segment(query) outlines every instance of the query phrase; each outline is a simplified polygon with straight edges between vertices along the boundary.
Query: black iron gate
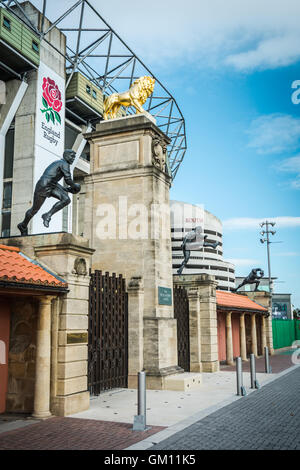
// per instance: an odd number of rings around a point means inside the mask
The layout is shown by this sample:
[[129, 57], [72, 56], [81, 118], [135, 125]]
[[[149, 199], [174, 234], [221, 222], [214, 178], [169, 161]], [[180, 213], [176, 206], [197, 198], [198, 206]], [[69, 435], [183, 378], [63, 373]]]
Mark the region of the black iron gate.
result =
[[91, 395], [98, 395], [102, 391], [120, 387], [127, 387], [128, 375], [128, 299], [125, 287], [125, 281], [120, 274], [119, 278], [113, 273], [110, 277], [109, 273], [102, 274], [102, 272], [97, 270], [91, 274], [90, 285], [89, 330], [88, 361], [88, 385]]
[[189, 305], [187, 293], [186, 288], [178, 286], [174, 286], [173, 292], [174, 298], [174, 316], [177, 321], [177, 336], [178, 358], [178, 365], [186, 371], [189, 372], [190, 370], [190, 349], [189, 326]]

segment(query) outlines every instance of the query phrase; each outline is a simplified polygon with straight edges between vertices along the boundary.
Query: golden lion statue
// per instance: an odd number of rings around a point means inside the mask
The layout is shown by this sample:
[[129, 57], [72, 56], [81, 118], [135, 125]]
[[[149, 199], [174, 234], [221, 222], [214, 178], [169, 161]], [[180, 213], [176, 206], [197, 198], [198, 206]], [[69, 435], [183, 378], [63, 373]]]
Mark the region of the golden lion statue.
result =
[[129, 90], [125, 92], [121, 93], [115, 93], [105, 98], [104, 103], [104, 111], [103, 116], [105, 120], [112, 119], [116, 118], [119, 110], [121, 106], [133, 106], [136, 110], [136, 114], [142, 113], [147, 114], [147, 113], [142, 106], [147, 100], [152, 93], [154, 89], [155, 79], [148, 76], [143, 76], [133, 82]]

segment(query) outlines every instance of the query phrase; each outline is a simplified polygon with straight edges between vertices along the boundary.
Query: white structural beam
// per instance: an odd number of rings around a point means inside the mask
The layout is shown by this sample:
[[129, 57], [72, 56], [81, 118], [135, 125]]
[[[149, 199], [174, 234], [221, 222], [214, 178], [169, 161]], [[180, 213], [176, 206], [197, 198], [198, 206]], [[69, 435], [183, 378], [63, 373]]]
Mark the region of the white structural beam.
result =
[[[89, 173], [89, 164], [87, 164], [85, 171], [83, 166], [80, 161], [80, 158], [87, 142], [83, 135], [84, 133], [88, 133], [92, 131], [92, 127], [89, 123], [88, 125], [82, 128], [82, 132], [78, 134], [76, 139], [72, 148], [76, 153], [75, 159], [71, 167], [72, 174], [75, 168], [78, 168], [87, 173]], [[71, 201], [68, 207], [68, 232], [72, 234], [72, 217], [73, 211], [72, 213], [73, 201], [73, 194], [69, 194]]]
[[[15, 94], [10, 95], [9, 92], [8, 87], [5, 87], [5, 101], [2, 105], [1, 109], [0, 134], [0, 208], [2, 208], [3, 190], [4, 163], [5, 147], [5, 138], [8, 130], [12, 122], [19, 107], [27, 89], [28, 85], [25, 81], [21, 81], [17, 90]], [[0, 234], [1, 236], [2, 218], [2, 213], [0, 209]], [[15, 80], [13, 84], [14, 86], [16, 81]]]

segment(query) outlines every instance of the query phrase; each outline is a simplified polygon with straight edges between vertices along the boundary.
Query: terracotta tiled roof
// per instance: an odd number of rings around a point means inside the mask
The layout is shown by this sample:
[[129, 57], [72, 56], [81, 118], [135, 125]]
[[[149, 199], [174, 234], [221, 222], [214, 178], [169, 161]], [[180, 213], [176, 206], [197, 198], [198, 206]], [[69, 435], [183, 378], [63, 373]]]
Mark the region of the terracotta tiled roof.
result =
[[258, 304], [250, 299], [245, 295], [237, 294], [231, 292], [221, 291], [216, 291], [217, 305], [221, 307], [227, 307], [239, 309], [252, 310], [266, 312], [267, 310], [266, 308]]
[[39, 285], [55, 287], [67, 287], [67, 283], [62, 279], [44, 268], [36, 261], [29, 258], [21, 252], [19, 248], [2, 245], [0, 245], [0, 281], [4, 281], [18, 284]]

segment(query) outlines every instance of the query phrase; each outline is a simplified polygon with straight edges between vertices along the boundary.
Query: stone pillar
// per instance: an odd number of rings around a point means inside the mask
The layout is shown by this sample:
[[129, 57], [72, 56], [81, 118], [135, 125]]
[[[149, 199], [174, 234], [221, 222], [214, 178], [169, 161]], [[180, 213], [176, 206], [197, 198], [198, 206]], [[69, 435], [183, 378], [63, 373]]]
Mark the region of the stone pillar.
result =
[[274, 354], [273, 341], [272, 322], [272, 315], [270, 314], [266, 319], [266, 340], [270, 355], [272, 355]]
[[256, 357], [258, 356], [257, 347], [257, 339], [256, 320], [256, 314], [252, 314], [251, 317], [251, 351], [255, 356]]
[[[190, 311], [190, 327], [192, 319], [194, 327], [190, 332], [190, 348], [192, 344], [195, 361], [194, 367], [198, 368], [197, 361], [201, 357], [201, 372], [215, 372], [219, 370], [218, 345], [217, 317], [216, 290], [217, 283], [214, 276], [205, 274], [199, 275], [177, 275], [173, 276], [174, 284], [185, 287], [192, 295], [192, 304], [189, 305]], [[193, 292], [196, 288], [198, 292], [198, 306], [197, 303], [197, 295]], [[198, 325], [196, 322], [196, 317], [198, 320]]]
[[240, 316], [240, 348], [241, 356], [242, 360], [247, 361], [247, 357], [246, 338], [245, 319], [245, 313], [242, 313]]
[[267, 345], [266, 330], [266, 320], [265, 316], [261, 316], [261, 337], [262, 353], [263, 356], [264, 352], [264, 347], [268, 346]]
[[[31, 258], [36, 259], [48, 269], [68, 283], [68, 292], [61, 295], [59, 300], [54, 303], [52, 310], [52, 323], [51, 334], [52, 338], [51, 365], [51, 382], [50, 409], [53, 414], [63, 416], [86, 410], [89, 406], [89, 393], [87, 389], [88, 343], [89, 284], [90, 282], [89, 269], [91, 265], [91, 258], [94, 250], [89, 247], [89, 241], [81, 237], [66, 233], [54, 233], [2, 239], [2, 243], [20, 247], [21, 251]], [[47, 321], [51, 322], [50, 313]], [[50, 343], [50, 325], [49, 327], [49, 339]]]
[[202, 281], [200, 286], [200, 307], [201, 329], [201, 352], [202, 372], [215, 372], [219, 370], [218, 347], [217, 321], [216, 292], [217, 283], [215, 280], [214, 276], [204, 274], [200, 276]]
[[143, 336], [143, 321], [144, 299], [143, 279], [137, 276], [130, 279], [127, 289], [128, 291], [128, 388], [137, 388], [137, 373], [143, 370], [143, 349], [144, 345]]
[[54, 297], [50, 296], [45, 296], [40, 299], [37, 332], [36, 363], [35, 390], [34, 393], [34, 409], [33, 416], [40, 419], [51, 416], [50, 409], [50, 372], [51, 350], [51, 302]]
[[[86, 177], [85, 229], [84, 236], [91, 240], [92, 245], [96, 250], [93, 259], [92, 268], [122, 274], [128, 281], [135, 276], [142, 276], [144, 284], [144, 306], [143, 321], [144, 367], [147, 373], [149, 387], [163, 387], [164, 376], [181, 371], [177, 364], [177, 333], [172, 302], [172, 255], [171, 248], [169, 192], [171, 181], [163, 161], [163, 147], [170, 142], [168, 138], [146, 115], [141, 114], [102, 122], [96, 126], [96, 131], [85, 135], [90, 144], [91, 152], [91, 174]], [[169, 294], [169, 300], [165, 303], [159, 296], [159, 287]], [[161, 160], [155, 159], [154, 146], [161, 148]]]
[[200, 317], [200, 304], [199, 289], [196, 287], [192, 287], [188, 289], [189, 311], [189, 323], [190, 345], [190, 372], [201, 372], [202, 368], [201, 363], [201, 340]]
[[256, 302], [260, 305], [265, 307], [268, 311], [269, 315], [266, 319], [265, 321], [267, 346], [269, 347], [269, 351], [272, 356], [274, 353], [273, 344], [272, 321], [272, 312], [270, 304], [271, 304], [270, 298], [270, 294], [269, 292], [261, 291], [249, 291], [251, 292], [240, 293], [247, 296], [252, 300]]
[[232, 312], [226, 312], [226, 363], [229, 365], [234, 365], [233, 356], [233, 347], [232, 328], [232, 323], [231, 318]]
[[[89, 396], [87, 380], [88, 366], [88, 324], [89, 302], [89, 285], [90, 281], [89, 270], [93, 249], [89, 248], [89, 242], [81, 237], [77, 237], [71, 234], [62, 233], [53, 235], [53, 239], [49, 236], [44, 238], [44, 243], [35, 246], [35, 253], [38, 258], [63, 278], [68, 284], [69, 293], [63, 295], [60, 304], [57, 332], [53, 331], [53, 340], [56, 335], [56, 350], [53, 348], [53, 353], [57, 358], [52, 377], [53, 383], [51, 389], [54, 394], [51, 398], [51, 409], [54, 414], [64, 416], [77, 412], [83, 411], [89, 408]], [[48, 243], [44, 244], [47, 239]]]

